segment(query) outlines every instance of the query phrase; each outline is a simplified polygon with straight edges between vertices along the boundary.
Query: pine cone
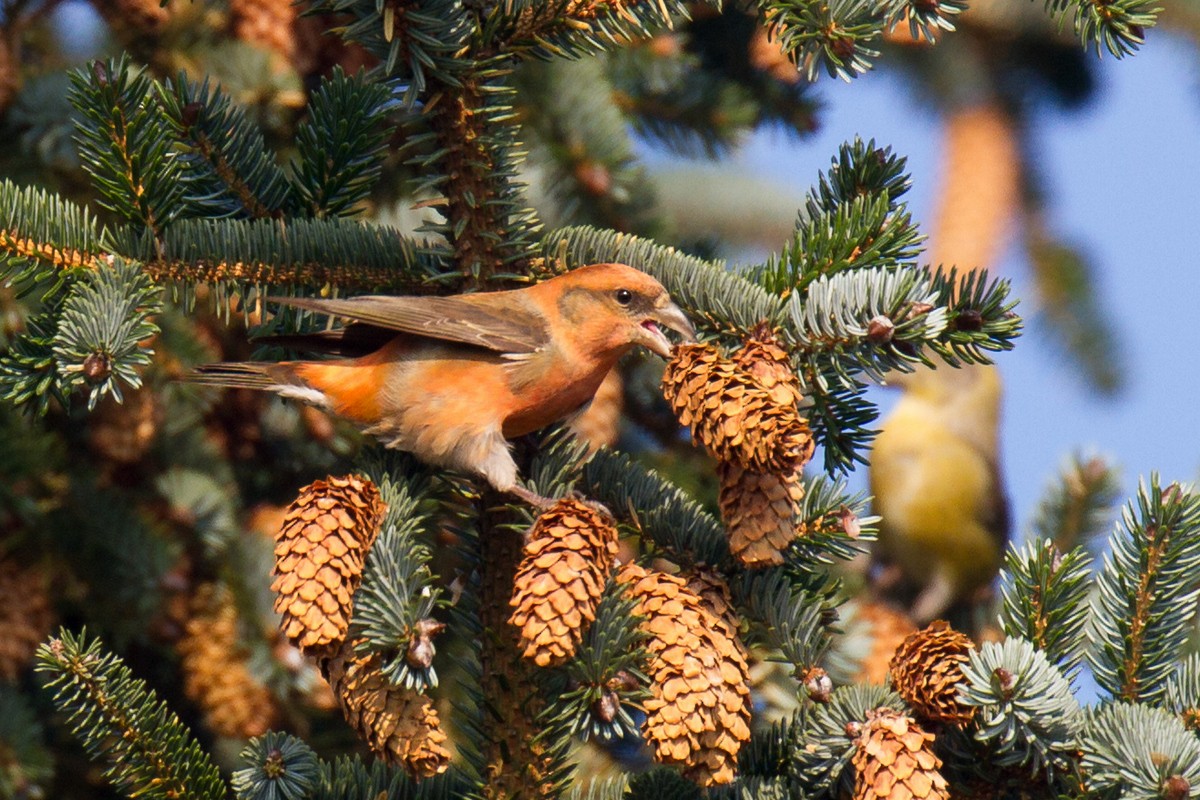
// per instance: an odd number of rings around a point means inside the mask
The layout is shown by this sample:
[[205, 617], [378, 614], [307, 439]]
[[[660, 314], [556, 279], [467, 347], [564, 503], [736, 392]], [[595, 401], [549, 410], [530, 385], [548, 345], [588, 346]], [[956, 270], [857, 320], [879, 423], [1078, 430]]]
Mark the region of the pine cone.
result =
[[583, 628], [595, 619], [595, 611], [606, 583], [611, 574], [617, 550], [618, 533], [612, 521], [593, 506], [568, 497], [543, 511], [534, 524], [514, 579], [514, 592], [510, 603], [515, 609], [508, 621], [519, 628], [525, 648], [523, 655], [542, 667], [558, 664], [573, 656], [581, 639]]
[[893, 687], [923, 720], [962, 724], [970, 722], [975, 708], [959, 704], [956, 685], [963, 681], [962, 666], [970, 660], [968, 654], [975, 646], [969, 637], [952, 629], [945, 620], [936, 620], [925, 629], [909, 635], [897, 649], [890, 663]]
[[732, 596], [726, 581], [716, 570], [704, 565], [698, 565], [683, 576], [686, 581], [687, 589], [699, 596], [704, 609], [726, 623], [731, 631], [737, 632], [740, 627], [740, 620], [732, 601]]
[[867, 721], [858, 737], [852, 761], [856, 771], [854, 800], [921, 800], [925, 798], [948, 800], [950, 796], [945, 778], [938, 771], [942, 763], [932, 749], [933, 735], [922, 730], [915, 721], [892, 709], [882, 708], [867, 712]]
[[218, 736], [246, 739], [263, 734], [276, 723], [280, 715], [276, 701], [269, 689], [250, 669], [250, 654], [239, 636], [238, 613], [229, 590], [214, 584], [202, 584], [192, 598], [192, 615], [178, 644], [185, 695], [201, 710], [206, 727]]
[[773, 393], [708, 344], [678, 345], [663, 375], [664, 395], [683, 424], [690, 428], [694, 439], [704, 445], [721, 461], [733, 462], [758, 472], [791, 473], [812, 457], [814, 443], [807, 423], [792, 405], [783, 405], [775, 401]]
[[296, 6], [289, 0], [229, 0], [231, 31], [236, 38], [251, 45], [259, 46], [277, 53], [290, 63], [294, 59], [297, 47], [296, 37], [293, 28], [297, 15]]
[[882, 684], [886, 683], [892, 658], [899, 646], [918, 629], [909, 616], [885, 604], [877, 602], [865, 602], [859, 606], [854, 622], [856, 628], [860, 626], [866, 630], [861, 632], [870, 638], [869, 650], [863, 659], [858, 673], [855, 677], [855, 682]]
[[144, 386], [125, 393], [124, 402], [119, 403], [111, 396], [105, 397], [98, 405], [90, 418], [88, 430], [88, 441], [93, 450], [106, 459], [121, 464], [129, 464], [141, 460], [152, 446], [160, 428], [163, 417], [163, 410], [153, 390]]
[[0, 562], [0, 678], [10, 682], [15, 681], [19, 675], [31, 662], [38, 646], [50, 633], [54, 617], [48, 586], [48, 577], [42, 568], [30, 565], [23, 565], [6, 558]]
[[636, 601], [635, 613], [645, 618], [640, 627], [647, 633], [652, 697], [645, 702], [644, 735], [654, 748], [656, 761], [682, 766], [685, 775], [702, 786], [731, 783], [736, 776], [737, 754], [750, 735], [750, 701], [748, 666], [735, 629], [707, 608], [705, 598], [689, 588], [682, 578], [628, 564], [621, 571], [617, 579], [627, 585], [626, 593]]
[[427, 778], [445, 771], [451, 754], [443, 745], [448, 738], [441, 728], [437, 711], [429, 697], [414, 690], [391, 684], [381, 670], [379, 654], [355, 655], [355, 642], [346, 641], [335, 654], [321, 660], [321, 668], [332, 688], [347, 721], [376, 755], [390, 764], [403, 767], [414, 779]]
[[385, 509], [377, 488], [367, 479], [352, 475], [319, 480], [304, 488], [289, 508], [276, 537], [273, 591], [277, 593], [274, 609], [282, 614], [281, 627], [287, 637], [305, 653], [315, 656], [340, 645], [346, 634], [351, 616], [354, 593], [360, 584], [367, 553], [379, 531]]
[[780, 344], [776, 335], [764, 327], [743, 342], [743, 346], [732, 355], [733, 364], [748, 374], [770, 392], [772, 400], [780, 405], [797, 405], [802, 398], [799, 382], [792, 366], [790, 355]]
[[605, 377], [588, 407], [570, 422], [569, 426], [573, 434], [582, 441], [587, 443], [592, 451], [605, 447], [611, 447], [616, 444], [620, 430], [620, 423], [623, 406], [623, 383], [619, 370], [613, 369]]
[[783, 563], [786, 549], [799, 533], [796, 523], [804, 494], [800, 469], [784, 474], [754, 472], [734, 463], [719, 462], [717, 469], [719, 484], [718, 504], [728, 531], [730, 550], [747, 567], [766, 567]]

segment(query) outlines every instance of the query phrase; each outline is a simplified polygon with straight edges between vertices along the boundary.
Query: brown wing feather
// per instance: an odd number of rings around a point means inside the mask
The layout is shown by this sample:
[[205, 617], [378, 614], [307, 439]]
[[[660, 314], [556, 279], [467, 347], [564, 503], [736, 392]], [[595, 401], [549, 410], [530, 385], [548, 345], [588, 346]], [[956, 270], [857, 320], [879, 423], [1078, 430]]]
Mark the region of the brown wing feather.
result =
[[452, 297], [408, 297], [363, 296], [345, 299], [334, 299], [275, 297], [269, 300], [325, 314], [343, 317], [383, 328], [472, 345], [508, 354], [518, 354], [535, 352], [545, 346], [549, 338], [544, 319], [538, 314], [509, 306], [502, 309], [493, 309], [469, 298], [478, 296]]

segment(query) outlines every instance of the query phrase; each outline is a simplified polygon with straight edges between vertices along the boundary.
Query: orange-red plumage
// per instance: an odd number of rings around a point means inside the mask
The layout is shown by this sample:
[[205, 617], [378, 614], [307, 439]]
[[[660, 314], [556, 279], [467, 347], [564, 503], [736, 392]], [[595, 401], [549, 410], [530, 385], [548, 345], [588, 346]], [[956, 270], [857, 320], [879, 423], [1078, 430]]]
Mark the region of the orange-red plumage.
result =
[[263, 389], [318, 405], [351, 420], [392, 447], [409, 451], [431, 464], [467, 470], [487, 478], [496, 488], [540, 501], [517, 485], [517, 471], [505, 440], [542, 428], [580, 409], [590, 401], [605, 376], [621, 356], [639, 344], [665, 357], [672, 347], [657, 325], [669, 327], [690, 339], [694, 334], [685, 316], [655, 279], [624, 264], [603, 264], [584, 267], [524, 289], [446, 297], [366, 297], [337, 300], [279, 298], [282, 303], [352, 320], [347, 327], [315, 335], [281, 337], [283, 343], [305, 349], [332, 351], [349, 357], [317, 361], [217, 364], [199, 368], [192, 378], [202, 383]]

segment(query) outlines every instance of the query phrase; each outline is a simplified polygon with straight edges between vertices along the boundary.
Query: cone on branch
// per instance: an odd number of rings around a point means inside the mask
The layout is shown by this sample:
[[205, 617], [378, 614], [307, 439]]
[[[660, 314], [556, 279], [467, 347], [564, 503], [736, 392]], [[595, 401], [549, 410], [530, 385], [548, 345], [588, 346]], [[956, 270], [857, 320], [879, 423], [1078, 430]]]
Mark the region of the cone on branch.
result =
[[721, 461], [732, 462], [756, 472], [792, 473], [812, 457], [814, 443], [809, 426], [793, 405], [778, 403], [775, 394], [725, 356], [712, 344], [677, 345], [663, 375], [663, 394], [681, 422], [690, 429], [693, 437]]
[[949, 800], [950, 796], [946, 780], [939, 772], [942, 763], [932, 749], [934, 735], [924, 731], [914, 720], [888, 707], [867, 711], [867, 720], [856, 741], [852, 763], [855, 769], [854, 800]]
[[612, 572], [618, 544], [618, 532], [612, 520], [595, 506], [573, 498], [564, 498], [541, 513], [532, 528], [514, 579], [514, 589], [510, 604], [515, 608], [508, 621], [519, 629], [525, 656], [541, 667], [563, 663], [574, 654], [581, 640], [584, 627], [595, 619], [595, 612], [606, 583]]
[[945, 620], [936, 620], [927, 627], [908, 636], [897, 649], [889, 665], [893, 687], [921, 719], [952, 724], [965, 724], [972, 719], [975, 707], [963, 705], [958, 698], [957, 684], [963, 681], [962, 666], [969, 662], [969, 653], [976, 646], [968, 636], [952, 629]]
[[439, 716], [431, 698], [415, 690], [391, 684], [382, 671], [379, 654], [355, 654], [356, 641], [345, 641], [335, 653], [320, 660], [321, 671], [328, 681], [348, 723], [366, 742], [374, 754], [391, 765], [401, 767], [415, 779], [428, 778], [445, 771], [451, 755], [444, 745], [448, 738], [440, 726]]
[[378, 533], [386, 508], [375, 485], [366, 478], [350, 475], [319, 480], [303, 488], [288, 509], [276, 536], [273, 590], [276, 594], [274, 609], [282, 615], [281, 627], [288, 639], [308, 655], [320, 655], [339, 646], [346, 635], [352, 614], [354, 593], [360, 584], [367, 554]]
[[0, 679], [13, 682], [31, 662], [39, 644], [49, 635], [54, 622], [54, 614], [49, 591], [48, 576], [40, 566], [23, 565], [7, 557], [0, 560]]
[[650, 657], [648, 666], [652, 696], [643, 704], [647, 715], [643, 730], [658, 762], [682, 766], [685, 776], [703, 786], [731, 783], [735, 779], [738, 752], [750, 736], [750, 701], [748, 665], [735, 629], [710, 609], [707, 600], [689, 587], [686, 579], [628, 564], [617, 577], [636, 604], [634, 613], [644, 618], [640, 626], [649, 637], [645, 644]]
[[200, 709], [206, 726], [217, 736], [246, 739], [261, 735], [271, 729], [280, 719], [280, 708], [268, 686], [254, 674], [250, 667], [250, 652], [240, 636], [238, 613], [233, 596], [226, 587], [209, 583], [198, 587], [191, 601], [191, 614], [177, 648], [180, 654], [184, 694]]
[[[802, 466], [812, 456], [813, 444], [810, 436], [804, 457], [798, 465], [783, 471], [762, 471], [749, 468], [737, 462], [721, 461], [718, 466], [720, 512], [729, 532], [731, 553], [748, 567], [767, 567], [783, 563], [785, 549], [798, 535], [796, 520], [803, 497]], [[769, 394], [771, 401], [781, 407], [794, 409], [802, 398], [799, 383], [792, 368], [789, 355], [769, 330], [759, 330], [730, 359], [736, 367], [756, 381]]]

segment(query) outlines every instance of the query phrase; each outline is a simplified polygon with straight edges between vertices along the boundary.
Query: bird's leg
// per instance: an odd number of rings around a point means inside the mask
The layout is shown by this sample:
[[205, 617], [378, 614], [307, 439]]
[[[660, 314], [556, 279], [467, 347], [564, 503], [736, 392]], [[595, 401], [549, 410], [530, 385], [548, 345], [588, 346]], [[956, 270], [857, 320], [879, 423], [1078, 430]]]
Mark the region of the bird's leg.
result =
[[557, 502], [555, 499], [546, 497], [538, 494], [519, 485], [513, 485], [503, 490], [533, 507], [536, 511], [540, 512], [553, 505]]

